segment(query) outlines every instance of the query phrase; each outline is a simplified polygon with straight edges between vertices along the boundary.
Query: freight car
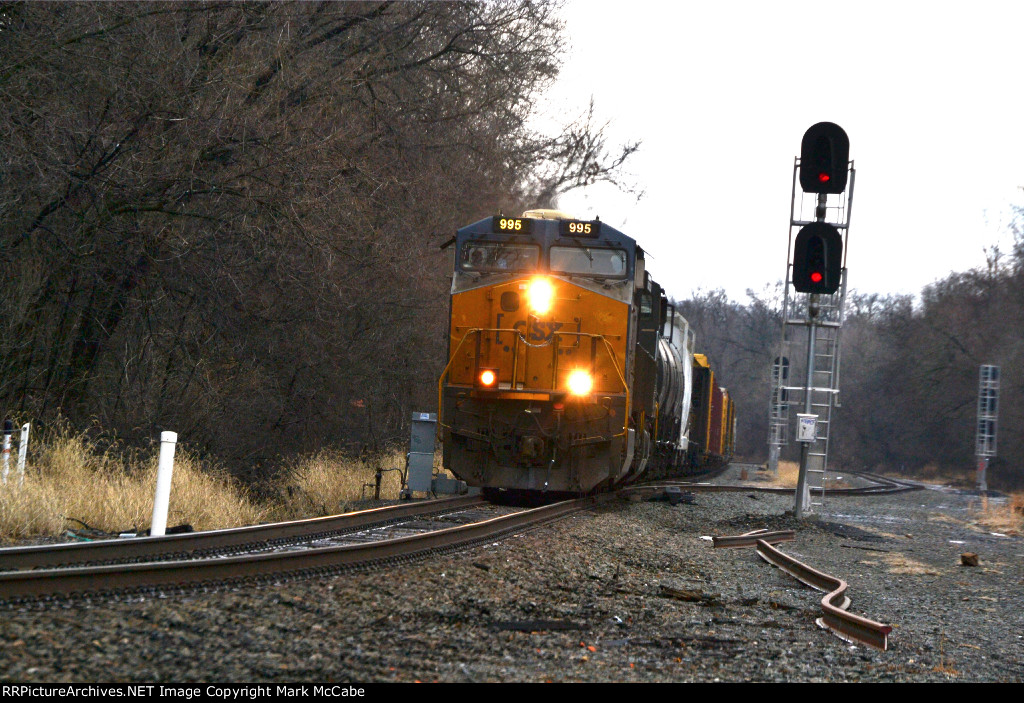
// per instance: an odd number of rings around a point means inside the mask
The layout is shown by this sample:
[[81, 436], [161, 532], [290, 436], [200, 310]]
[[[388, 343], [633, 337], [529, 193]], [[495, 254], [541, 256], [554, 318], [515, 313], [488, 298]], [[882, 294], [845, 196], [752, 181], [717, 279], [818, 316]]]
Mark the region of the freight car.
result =
[[491, 216], [458, 230], [450, 303], [448, 360], [438, 384], [439, 424], [444, 467], [469, 484], [491, 490], [581, 494], [636, 480], [641, 476], [657, 478], [699, 471], [728, 460], [733, 446], [734, 409], [729, 393], [719, 386], [706, 356], [694, 353], [694, 335], [646, 269], [644, 250], [631, 238], [600, 220], [584, 221], [554, 210], [531, 210], [518, 217]]

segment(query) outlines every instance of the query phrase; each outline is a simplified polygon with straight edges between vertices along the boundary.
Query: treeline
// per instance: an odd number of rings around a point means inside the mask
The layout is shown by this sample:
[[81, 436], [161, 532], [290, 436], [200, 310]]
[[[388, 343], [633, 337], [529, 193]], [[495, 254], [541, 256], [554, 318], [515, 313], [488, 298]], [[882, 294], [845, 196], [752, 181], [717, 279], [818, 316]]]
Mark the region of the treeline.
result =
[[245, 467], [264, 457], [349, 441], [372, 442], [402, 436], [410, 411], [434, 408], [436, 377], [443, 365], [451, 252], [440, 248], [457, 227], [489, 214], [551, 203], [563, 191], [599, 180], [612, 180], [635, 145], [609, 149], [590, 109], [552, 135], [530, 127], [537, 99], [557, 75], [564, 36], [551, 4], [526, 2], [62, 3], [0, 4], [0, 411], [45, 425], [61, 415], [79, 428], [93, 423], [130, 441], [148, 441], [162, 429], [174, 429], [194, 447]]
[[[1015, 246], [1009, 256], [991, 248], [986, 268], [954, 274], [925, 288], [920, 297], [853, 293], [847, 297], [846, 322], [842, 331], [841, 407], [835, 410], [829, 467], [853, 469], [886, 469], [916, 474], [928, 469], [974, 481], [975, 426], [980, 364], [1001, 366], [998, 453], [989, 468], [989, 485], [1005, 487], [1024, 486], [1024, 231], [1015, 226]], [[723, 383], [736, 393], [739, 423], [738, 452], [759, 462], [766, 458], [770, 371], [781, 327], [781, 286], [757, 293], [749, 292], [746, 304], [730, 302], [722, 291], [701, 294], [679, 305], [696, 330], [698, 346], [718, 362]]]

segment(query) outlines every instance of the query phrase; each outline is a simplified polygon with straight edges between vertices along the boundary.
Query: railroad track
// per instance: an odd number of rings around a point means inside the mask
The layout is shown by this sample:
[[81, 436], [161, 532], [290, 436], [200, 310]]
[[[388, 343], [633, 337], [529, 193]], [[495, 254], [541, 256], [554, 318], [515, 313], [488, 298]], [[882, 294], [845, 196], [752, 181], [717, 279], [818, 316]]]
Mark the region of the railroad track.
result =
[[[659, 481], [654, 483], [637, 486], [629, 489], [635, 491], [648, 491], [652, 493], [665, 490], [669, 486], [692, 492], [720, 492], [747, 493], [754, 492], [792, 495], [795, 489], [790, 487], [746, 485], [716, 484], [689, 481]], [[868, 486], [841, 488], [825, 488], [825, 494], [831, 497], [893, 494], [922, 489], [922, 485], [916, 482], [894, 479], [864, 472], [851, 472], [844, 473], [857, 476], [872, 483]]]
[[[314, 575], [380, 564], [464, 547], [526, 529], [620, 496], [646, 497], [670, 487], [695, 492], [747, 492], [792, 493], [792, 489], [755, 486], [735, 486], [688, 482], [662, 482], [650, 485], [632, 486], [613, 493], [567, 501], [503, 515], [474, 515], [466, 524], [444, 527], [444, 521], [426, 518], [480, 509], [489, 504], [475, 496], [420, 502], [307, 520], [187, 534], [82, 543], [0, 549], [0, 603], [174, 588], [191, 588], [292, 575]], [[833, 489], [830, 494], [861, 495], [916, 490], [919, 486], [871, 475], [872, 486], [848, 489]], [[338, 541], [349, 534], [348, 544]]]
[[[849, 474], [858, 476], [864, 479], [885, 485], [890, 485], [907, 491], [924, 489], [928, 486], [920, 482], [904, 479], [896, 479], [869, 472], [859, 471], [850, 471]], [[894, 493], [900, 491], [890, 491]]]
[[139, 562], [179, 560], [228, 555], [275, 548], [337, 536], [401, 521], [470, 509], [486, 504], [480, 497], [471, 496], [410, 503], [324, 517], [227, 529], [153, 537], [102, 540], [54, 545], [40, 545], [0, 549], [0, 572], [6, 571]]
[[[302, 548], [250, 551], [241, 555], [124, 562], [110, 564], [64, 565], [60, 568], [38, 568], [0, 573], [0, 602], [12, 605], [35, 601], [185, 589], [189, 590], [272, 579], [322, 575], [358, 568], [372, 567], [479, 544], [550, 521], [609, 500], [616, 494], [603, 495], [566, 501], [496, 516], [492, 514], [465, 524], [395, 537], [324, 546], [307, 545]], [[75, 549], [21, 548], [0, 551], [0, 565], [6, 551], [32, 551], [37, 560], [53, 560], [61, 558], [47, 552], [75, 552]], [[462, 498], [427, 502], [420, 505], [436, 512], [439, 503], [463, 501], [461, 509], [484, 506], [484, 502], [477, 499]], [[294, 523], [280, 523], [276, 526], [260, 526], [286, 532], [298, 529]], [[69, 547], [110, 549], [114, 546], [65, 545]], [[377, 513], [378, 521], [388, 508], [366, 513]], [[202, 539], [201, 532], [190, 537]], [[266, 536], [274, 538], [272, 530]], [[168, 552], [157, 552], [166, 557]]]

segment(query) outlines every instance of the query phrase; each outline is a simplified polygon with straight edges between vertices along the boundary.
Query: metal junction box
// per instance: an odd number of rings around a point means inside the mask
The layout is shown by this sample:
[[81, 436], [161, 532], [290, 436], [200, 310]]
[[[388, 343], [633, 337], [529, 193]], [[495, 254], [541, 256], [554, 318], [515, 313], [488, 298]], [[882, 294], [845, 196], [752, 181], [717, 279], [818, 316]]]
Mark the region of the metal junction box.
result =
[[410, 491], [430, 492], [432, 488], [432, 480], [437, 417], [436, 413], [412, 413], [410, 449], [408, 456], [408, 467], [407, 486]]
[[816, 428], [818, 415], [813, 414], [797, 413], [798, 425], [798, 430], [797, 441], [812, 443], [816, 441]]

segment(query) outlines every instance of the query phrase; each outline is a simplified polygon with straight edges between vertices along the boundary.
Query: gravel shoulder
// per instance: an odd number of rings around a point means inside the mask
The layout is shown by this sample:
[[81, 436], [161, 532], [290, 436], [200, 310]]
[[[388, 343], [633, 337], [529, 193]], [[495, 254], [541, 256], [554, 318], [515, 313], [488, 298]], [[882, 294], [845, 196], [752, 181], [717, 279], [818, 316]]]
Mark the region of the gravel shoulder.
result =
[[[230, 591], [7, 610], [0, 614], [0, 680], [33, 682], [560, 681], [1022, 681], [1024, 672], [1024, 537], [999, 537], [971, 524], [972, 496], [936, 489], [894, 495], [829, 499], [817, 519], [798, 523], [790, 514], [792, 497], [753, 493], [696, 495], [694, 504], [614, 503], [484, 547], [369, 572], [268, 584]], [[780, 545], [784, 552], [848, 582], [851, 611], [894, 626], [887, 653], [852, 645], [815, 626], [821, 595], [759, 559], [753, 549], [714, 550], [708, 536], [740, 533], [759, 528], [799, 530], [796, 541]], [[961, 552], [978, 553], [980, 566], [961, 566]]]

